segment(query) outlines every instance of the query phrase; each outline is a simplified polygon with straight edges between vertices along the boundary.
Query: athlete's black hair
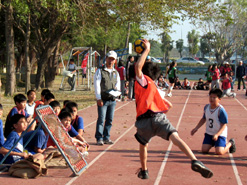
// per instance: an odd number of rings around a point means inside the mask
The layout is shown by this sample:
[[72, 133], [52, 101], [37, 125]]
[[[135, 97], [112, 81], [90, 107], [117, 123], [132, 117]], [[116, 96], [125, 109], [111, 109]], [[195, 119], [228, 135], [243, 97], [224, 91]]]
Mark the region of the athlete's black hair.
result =
[[161, 70], [158, 64], [151, 62], [145, 62], [145, 63], [142, 69], [143, 74], [148, 76], [153, 80], [157, 80], [161, 73]]
[[223, 93], [220, 89], [216, 88], [212, 89], [211, 89], [209, 93], [209, 95], [214, 94], [219, 98], [221, 98]]

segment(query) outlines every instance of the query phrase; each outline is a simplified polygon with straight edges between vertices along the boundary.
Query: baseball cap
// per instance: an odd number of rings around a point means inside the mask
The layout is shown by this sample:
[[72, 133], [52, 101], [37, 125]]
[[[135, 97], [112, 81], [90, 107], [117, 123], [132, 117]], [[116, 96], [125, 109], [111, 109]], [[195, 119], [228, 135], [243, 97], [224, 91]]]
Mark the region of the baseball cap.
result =
[[112, 50], [107, 53], [107, 57], [111, 57], [115, 59], [117, 59], [117, 53], [114, 51]]
[[223, 64], [229, 65], [229, 62], [225, 61]]
[[150, 55], [149, 57], [148, 55], [146, 59], [148, 60], [151, 59]]

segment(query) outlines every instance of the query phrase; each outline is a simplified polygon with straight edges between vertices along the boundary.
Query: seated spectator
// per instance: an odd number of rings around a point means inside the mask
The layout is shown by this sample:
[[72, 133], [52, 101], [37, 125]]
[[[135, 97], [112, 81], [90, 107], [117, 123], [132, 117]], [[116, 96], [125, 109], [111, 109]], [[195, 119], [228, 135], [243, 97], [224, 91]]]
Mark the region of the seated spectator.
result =
[[33, 90], [29, 90], [27, 93], [27, 98], [28, 98], [25, 109], [28, 114], [32, 116], [33, 116], [34, 112], [34, 110], [36, 103], [35, 104], [36, 96], [36, 92]]
[[193, 89], [198, 90], [205, 90], [205, 88], [206, 84], [204, 83], [202, 78], [200, 78], [199, 81], [194, 83]]
[[[15, 115], [15, 114], [19, 114], [24, 115], [27, 121], [28, 125], [31, 124], [32, 121], [32, 117], [25, 111], [26, 103], [26, 99], [25, 95], [22, 94], [18, 94], [14, 96], [14, 101], [16, 105], [16, 106], [11, 109], [6, 119], [4, 133], [5, 138], [7, 138], [9, 134], [12, 130], [11, 126], [12, 126], [10, 121], [11, 117]], [[33, 125], [29, 128], [29, 132], [31, 130], [34, 130], [36, 125], [34, 124], [32, 124]]]
[[52, 108], [57, 116], [59, 115], [61, 108], [60, 103], [57, 101], [55, 100], [49, 103], [49, 104]]
[[182, 86], [180, 82], [178, 76], [175, 80], [174, 87], [174, 89], [181, 89], [182, 87]]
[[157, 84], [160, 89], [165, 90], [169, 88], [169, 85], [164, 78], [162, 74], [161, 74], [158, 79], [158, 80]]
[[[18, 140], [18, 144], [15, 147], [10, 153], [9, 155], [4, 162], [6, 164], [11, 164], [23, 159], [27, 158], [30, 154], [29, 153], [24, 151], [23, 142], [23, 138], [19, 139], [22, 134], [27, 128], [28, 123], [27, 122], [25, 116], [21, 114], [16, 114], [12, 116], [10, 121], [11, 125], [11, 132], [9, 133], [7, 138], [5, 142], [1, 148], [0, 149], [0, 160], [2, 160], [5, 154], [7, 154], [9, 151]], [[34, 158], [41, 159], [45, 158], [44, 157], [43, 155], [34, 155]]]
[[184, 80], [182, 84], [182, 88], [185, 89], [186, 89], [190, 90], [191, 88], [190, 83], [187, 78], [184, 78]]

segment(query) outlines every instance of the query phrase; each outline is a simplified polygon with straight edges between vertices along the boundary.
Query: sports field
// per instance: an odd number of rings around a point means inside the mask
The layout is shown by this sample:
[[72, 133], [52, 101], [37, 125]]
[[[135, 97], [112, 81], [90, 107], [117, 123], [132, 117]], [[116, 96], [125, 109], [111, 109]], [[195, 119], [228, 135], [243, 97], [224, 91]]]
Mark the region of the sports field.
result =
[[85, 124], [85, 138], [92, 145], [87, 158], [88, 166], [86, 170], [79, 176], [74, 177], [70, 168], [56, 167], [48, 169], [48, 175], [46, 176], [28, 180], [15, 178], [8, 176], [6, 172], [0, 172], [0, 184], [19, 184], [33, 184], [37, 185], [62, 184], [111, 185], [122, 184], [126, 185], [135, 184], [162, 184], [171, 185], [178, 184], [191, 185], [197, 184], [204, 185], [202, 184], [236, 185], [247, 184], [247, 149], [246, 151], [247, 142], [243, 139], [247, 132], [247, 100], [244, 95], [244, 91], [237, 91], [237, 99], [229, 98], [222, 98], [221, 103], [225, 108], [228, 114], [229, 119], [228, 130], [228, 139], [235, 138], [237, 150], [234, 154], [226, 154], [222, 156], [213, 155], [213, 149], [210, 154], [205, 155], [201, 154], [200, 150], [205, 130], [204, 126], [192, 137], [190, 132], [198, 122], [202, 116], [204, 105], [208, 103], [208, 91], [184, 90], [174, 90], [173, 95], [169, 100], [173, 103], [173, 107], [167, 115], [168, 118], [177, 129], [181, 138], [188, 144], [199, 159], [214, 172], [214, 176], [209, 179], [205, 179], [199, 174], [191, 170], [189, 159], [174, 146], [171, 142], [163, 140], [157, 137], [153, 138], [149, 146], [148, 157], [148, 166], [150, 178], [146, 180], [139, 179], [135, 173], [140, 167], [138, 148], [138, 143], [134, 137], [135, 131], [134, 123], [136, 114], [134, 101], [118, 102], [116, 107], [111, 134], [111, 139], [116, 142], [112, 145], [96, 146], [94, 136], [97, 117], [97, 109], [96, 105], [91, 106], [79, 111], [79, 115], [83, 117]]

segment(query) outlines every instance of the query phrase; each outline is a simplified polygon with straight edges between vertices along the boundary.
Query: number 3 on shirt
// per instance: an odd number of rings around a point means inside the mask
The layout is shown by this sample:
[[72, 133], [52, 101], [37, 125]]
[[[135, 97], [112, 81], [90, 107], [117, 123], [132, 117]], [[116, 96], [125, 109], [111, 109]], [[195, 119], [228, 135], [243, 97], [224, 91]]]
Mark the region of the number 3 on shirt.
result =
[[214, 120], [210, 118], [209, 119], [209, 128], [213, 128], [213, 124]]

